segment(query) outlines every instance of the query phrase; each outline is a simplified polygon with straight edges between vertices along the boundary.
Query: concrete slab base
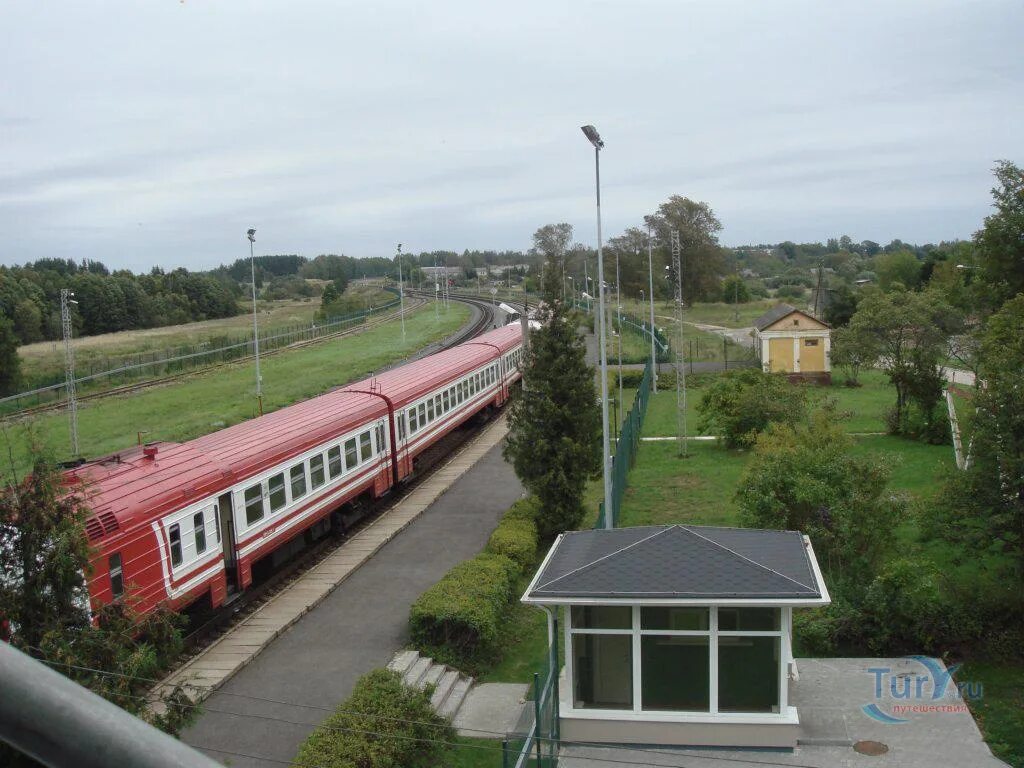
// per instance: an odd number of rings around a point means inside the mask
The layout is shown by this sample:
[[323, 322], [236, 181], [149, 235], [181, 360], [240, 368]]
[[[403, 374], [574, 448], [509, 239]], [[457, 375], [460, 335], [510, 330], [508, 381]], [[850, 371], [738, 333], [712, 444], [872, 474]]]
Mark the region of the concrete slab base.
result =
[[525, 684], [501, 683], [482, 683], [474, 686], [467, 695], [454, 720], [454, 724], [460, 735], [467, 737], [501, 739], [505, 734], [515, 731], [520, 718], [520, 714], [526, 705], [525, 701], [529, 686]]

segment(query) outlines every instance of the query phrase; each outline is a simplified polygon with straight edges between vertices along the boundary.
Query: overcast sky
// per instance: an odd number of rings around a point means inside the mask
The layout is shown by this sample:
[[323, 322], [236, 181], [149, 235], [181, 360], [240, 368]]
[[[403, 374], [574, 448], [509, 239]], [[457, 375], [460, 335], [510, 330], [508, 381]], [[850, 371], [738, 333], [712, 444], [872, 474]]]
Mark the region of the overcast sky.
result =
[[313, 0], [92, 0], [21, 2], [0, 9], [0, 264], [51, 256], [101, 259], [112, 267], [209, 267], [247, 254], [246, 227], [257, 227], [257, 253], [391, 255], [398, 241], [408, 250], [527, 248], [538, 225], [571, 221], [578, 241], [594, 244], [593, 157], [579, 126], [593, 122], [608, 143], [601, 159], [605, 234], [616, 235], [674, 193], [709, 202], [723, 221], [723, 244], [817, 240], [848, 233], [856, 239], [924, 241], [969, 237], [989, 210], [990, 168], [1000, 158], [1024, 162], [1024, 4], [1019, 0], [905, 1], [759, 0], [568, 2], [410, 2]]

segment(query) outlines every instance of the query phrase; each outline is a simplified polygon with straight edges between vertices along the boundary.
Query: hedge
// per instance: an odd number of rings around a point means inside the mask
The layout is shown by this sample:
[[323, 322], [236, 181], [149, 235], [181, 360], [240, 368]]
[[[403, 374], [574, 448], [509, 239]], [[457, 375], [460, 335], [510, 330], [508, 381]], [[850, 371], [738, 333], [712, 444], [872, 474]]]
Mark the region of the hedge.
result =
[[518, 500], [503, 514], [502, 521], [511, 520], [527, 520], [535, 523], [540, 509], [540, 503], [536, 496], [529, 496]]
[[450, 748], [438, 742], [455, 742], [455, 733], [450, 723], [435, 713], [429, 701], [433, 686], [421, 691], [405, 686], [399, 674], [388, 669], [377, 669], [358, 679], [352, 694], [302, 744], [295, 758], [295, 764], [317, 766], [325, 768], [355, 768], [359, 766], [387, 766], [407, 768], [429, 768], [441, 764]]
[[438, 582], [421, 595], [410, 608], [410, 626], [412, 642], [417, 649], [439, 661], [456, 665], [472, 660], [479, 654], [494, 648], [505, 611], [513, 599], [520, 569], [516, 562], [502, 554], [484, 553], [454, 567]]
[[510, 517], [506, 515], [496, 528], [489, 539], [487, 546], [487, 551], [510, 558], [519, 566], [520, 571], [524, 572], [534, 564], [537, 556], [538, 536], [537, 526], [532, 519], [524, 517]]

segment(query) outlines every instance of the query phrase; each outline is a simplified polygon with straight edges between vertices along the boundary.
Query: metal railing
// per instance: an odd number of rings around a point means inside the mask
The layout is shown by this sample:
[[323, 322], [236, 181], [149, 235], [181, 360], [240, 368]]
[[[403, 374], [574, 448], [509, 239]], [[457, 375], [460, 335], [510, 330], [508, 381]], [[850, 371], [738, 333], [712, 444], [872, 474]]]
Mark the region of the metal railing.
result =
[[[640, 441], [640, 436], [650, 397], [653, 372], [652, 365], [648, 359], [635, 399], [629, 411], [625, 414], [615, 446], [612, 467], [611, 527], [618, 527], [622, 501], [627, 485], [629, 470], [634, 466]], [[599, 513], [595, 528], [605, 528], [606, 512], [603, 501], [599, 506]]]
[[523, 733], [511, 734], [502, 741], [502, 768], [556, 768], [558, 758], [559, 718], [559, 700], [558, 621], [556, 616], [553, 620], [553, 635], [546, 656], [541, 665], [542, 671], [534, 673], [532, 699], [526, 703], [533, 709], [528, 726]]

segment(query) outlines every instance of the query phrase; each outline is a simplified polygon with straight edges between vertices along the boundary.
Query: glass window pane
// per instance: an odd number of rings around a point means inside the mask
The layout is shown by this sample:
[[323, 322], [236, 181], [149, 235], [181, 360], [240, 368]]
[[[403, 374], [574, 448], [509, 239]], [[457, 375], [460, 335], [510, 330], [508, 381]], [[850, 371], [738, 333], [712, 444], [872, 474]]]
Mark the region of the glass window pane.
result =
[[678, 630], [705, 631], [709, 630], [709, 608], [655, 607], [642, 607], [641, 612], [641, 628], [649, 630]]
[[441, 395], [436, 395], [434, 399], [435, 410], [438, 417], [440, 417], [443, 412], [442, 409], [442, 400]]
[[425, 427], [427, 423], [426, 416], [426, 407], [425, 403], [420, 403], [417, 408], [419, 420], [421, 427]]
[[576, 629], [632, 629], [632, 608], [628, 606], [571, 606], [571, 619], [572, 627]]
[[342, 472], [341, 452], [340, 447], [333, 447], [328, 452], [328, 469], [331, 479], [338, 477]]
[[292, 500], [298, 499], [306, 493], [306, 487], [305, 468], [304, 464], [299, 464], [290, 468], [291, 494]]
[[371, 434], [368, 430], [360, 435], [360, 449], [361, 461], [368, 461], [372, 456]]
[[120, 552], [109, 557], [109, 569], [112, 593], [114, 598], [122, 596], [124, 591], [122, 563]]
[[780, 638], [751, 636], [739, 637], [719, 636], [718, 666], [719, 710], [725, 712], [779, 712]]
[[417, 416], [417, 409], [414, 407], [409, 409], [409, 416], [410, 432], [415, 433], [418, 429], [419, 426]]
[[780, 629], [780, 609], [774, 608], [731, 608], [719, 607], [718, 612], [718, 625], [719, 631], [776, 631]]
[[269, 478], [268, 485], [270, 508], [271, 513], [276, 512], [285, 506], [287, 502], [285, 487], [285, 478], [283, 472]]
[[572, 634], [574, 706], [578, 708], [617, 709], [631, 709], [633, 705], [632, 688], [632, 635]]
[[347, 470], [349, 470], [356, 466], [358, 462], [357, 456], [356, 439], [352, 438], [345, 442], [345, 465]]
[[263, 517], [264, 514], [261, 484], [257, 484], [247, 489], [244, 494], [246, 518], [247, 525], [252, 525]]
[[427, 418], [428, 422], [434, 421], [435, 417], [434, 401], [432, 399], [427, 402]]
[[644, 710], [696, 711], [707, 712], [710, 707], [710, 683], [709, 670], [710, 662], [709, 637], [695, 636], [643, 635], [641, 639], [641, 705]]
[[316, 455], [311, 457], [309, 462], [310, 470], [310, 481], [311, 487], [315, 489], [324, 483], [325, 479], [323, 455]]
[[177, 566], [181, 564], [183, 560], [182, 548], [180, 532], [180, 526], [177, 524], [170, 526], [169, 533], [169, 537], [172, 565]]
[[194, 536], [196, 553], [201, 555], [206, 549], [206, 539], [204, 514], [200, 512], [193, 515]]
[[450, 395], [447, 389], [443, 394], [443, 410], [446, 414], [450, 408]]

